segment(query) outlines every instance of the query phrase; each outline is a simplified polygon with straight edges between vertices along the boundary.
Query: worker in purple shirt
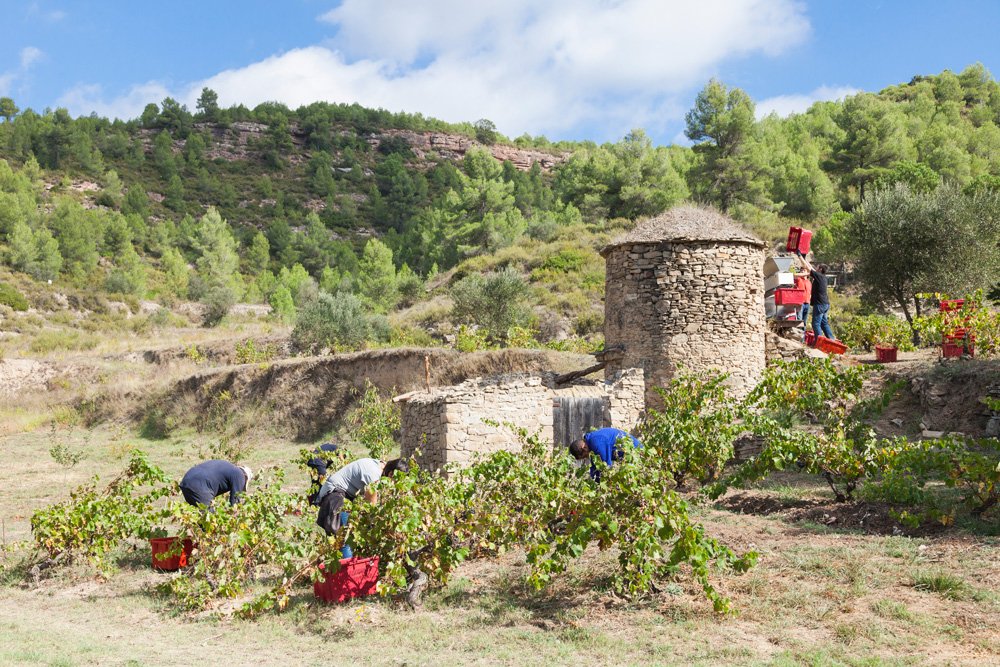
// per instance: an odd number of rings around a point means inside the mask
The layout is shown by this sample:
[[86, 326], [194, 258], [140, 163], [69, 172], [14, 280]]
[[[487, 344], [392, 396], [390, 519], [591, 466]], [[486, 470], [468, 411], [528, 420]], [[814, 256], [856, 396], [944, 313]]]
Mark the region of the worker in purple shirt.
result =
[[[586, 434], [569, 445], [570, 454], [577, 460], [586, 460], [591, 453], [596, 454], [609, 468], [613, 466], [614, 461], [622, 458], [623, 452], [621, 443], [631, 440], [633, 447], [641, 448], [642, 446], [639, 440], [621, 429], [611, 428], [602, 428]], [[600, 481], [600, 474], [595, 462], [591, 463], [590, 476], [596, 481]]]
[[240, 502], [240, 495], [245, 493], [252, 477], [250, 468], [221, 460], [211, 460], [198, 464], [187, 471], [180, 483], [180, 488], [186, 502], [191, 505], [209, 507], [217, 496], [228, 493], [230, 505]]

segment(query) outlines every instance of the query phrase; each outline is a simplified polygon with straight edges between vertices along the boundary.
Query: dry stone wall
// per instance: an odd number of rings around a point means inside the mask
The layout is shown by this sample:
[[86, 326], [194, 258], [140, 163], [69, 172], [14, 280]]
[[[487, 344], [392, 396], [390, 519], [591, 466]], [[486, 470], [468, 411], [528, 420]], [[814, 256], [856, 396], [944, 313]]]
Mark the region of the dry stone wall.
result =
[[640, 369], [627, 369], [613, 377], [611, 382], [583, 382], [557, 390], [547, 385], [542, 377], [523, 375], [473, 379], [451, 387], [413, 392], [399, 396], [395, 400], [401, 404], [401, 456], [407, 458], [419, 450], [417, 461], [422, 468], [441, 471], [449, 464], [467, 466], [477, 454], [486, 454], [500, 450], [520, 451], [522, 445], [510, 429], [487, 424], [486, 419], [501, 424], [508, 423], [532, 433], [538, 431], [543, 441], [553, 442], [554, 409], [566, 399], [598, 399], [602, 400], [601, 425], [611, 425], [627, 430], [634, 429], [642, 412], [644, 389], [643, 375]]
[[667, 385], [673, 377], [683, 371], [698, 372], [714, 369], [730, 374], [728, 382], [734, 395], [742, 397], [756, 384], [765, 366], [765, 322], [762, 275], [764, 253], [762, 245], [732, 241], [689, 241], [685, 240], [627, 244], [610, 248], [606, 255], [605, 338], [607, 347], [624, 346], [623, 354], [608, 359], [607, 372], [612, 373], [631, 367], [644, 369], [647, 405], [657, 405], [659, 399], [653, 388]]
[[[424, 469], [439, 470], [452, 463], [462, 466], [469, 464], [477, 453], [487, 454], [498, 450], [521, 451], [521, 442], [505, 423], [534, 432], [540, 429], [541, 438], [551, 440], [552, 428], [551, 395], [539, 376], [502, 380], [472, 380], [453, 387], [405, 395], [396, 399], [402, 403], [402, 458], [410, 457], [419, 449], [418, 463]], [[484, 420], [496, 421], [500, 426], [487, 425]]]
[[642, 368], [627, 368], [610, 374], [607, 380], [606, 388], [607, 394], [607, 412], [606, 425], [613, 426], [631, 431], [639, 422], [644, 413], [645, 393], [645, 383]]

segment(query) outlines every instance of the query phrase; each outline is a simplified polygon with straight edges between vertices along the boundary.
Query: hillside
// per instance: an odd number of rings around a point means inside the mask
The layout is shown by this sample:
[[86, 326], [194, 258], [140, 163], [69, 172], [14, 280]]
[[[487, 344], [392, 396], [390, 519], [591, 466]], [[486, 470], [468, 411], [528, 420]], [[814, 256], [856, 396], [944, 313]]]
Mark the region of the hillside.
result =
[[[363, 308], [426, 343], [463, 322], [484, 325], [476, 307], [451, 312], [454, 287], [465, 277], [509, 267], [517, 307], [491, 340], [504, 343], [511, 324], [529, 328], [542, 340], [594, 335], [602, 321], [603, 265], [595, 250], [634, 221], [688, 199], [718, 206], [770, 241], [779, 240], [790, 222], [817, 228], [816, 251], [821, 260], [850, 260], [849, 220], [867, 194], [898, 184], [923, 192], [944, 181], [969, 195], [995, 192], [1000, 181], [1000, 86], [980, 64], [956, 74], [949, 71], [840, 101], [816, 103], [804, 114], [753, 120], [753, 102], [741, 91], [711, 80], [686, 118], [693, 147], [656, 147], [640, 129], [613, 144], [551, 143], [543, 137], [506, 139], [486, 120], [454, 126], [418, 115], [365, 109], [357, 105], [318, 103], [292, 110], [275, 103], [219, 109], [214, 92], [205, 89], [194, 113], [169, 98], [128, 122], [91, 116], [74, 119], [63, 109], [38, 114], [4, 97], [4, 122], [0, 124], [0, 258], [22, 288], [29, 278], [67, 290], [98, 287], [114, 301], [203, 302], [211, 325], [236, 302], [268, 304], [282, 323], [295, 323], [299, 311], [323, 293], [336, 296], [337, 307]], [[998, 276], [989, 274], [960, 284], [962, 290], [992, 285]], [[379, 319], [361, 340], [390, 339]], [[360, 340], [341, 336], [327, 342], [355, 348]], [[486, 289], [471, 281], [466, 292]]]

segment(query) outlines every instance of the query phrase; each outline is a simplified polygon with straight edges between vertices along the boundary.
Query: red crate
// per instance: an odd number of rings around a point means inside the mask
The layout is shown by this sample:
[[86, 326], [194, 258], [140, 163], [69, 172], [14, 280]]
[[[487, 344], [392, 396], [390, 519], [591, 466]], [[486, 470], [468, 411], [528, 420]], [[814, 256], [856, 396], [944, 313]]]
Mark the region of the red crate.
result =
[[950, 343], [946, 342], [942, 344], [942, 357], [949, 358], [961, 357], [964, 352], [964, 346], [960, 344]]
[[775, 305], [801, 305], [805, 300], [805, 290], [793, 288], [779, 288], [774, 291]]
[[809, 253], [812, 231], [798, 227], [790, 227], [788, 237], [786, 243], [786, 251], [791, 252], [798, 252], [804, 255]]
[[[353, 558], [340, 560], [340, 569], [333, 574], [325, 575], [323, 579], [314, 582], [314, 595], [321, 600], [328, 602], [343, 602], [356, 597], [362, 597], [375, 593], [379, 574], [379, 558], [376, 556], [368, 558]], [[325, 569], [321, 563], [320, 568]]]
[[939, 307], [941, 312], [950, 312], [962, 309], [966, 300], [962, 299], [954, 299], [952, 300], [940, 300]]
[[836, 355], [843, 354], [848, 350], [847, 346], [840, 341], [832, 340], [824, 336], [817, 337], [815, 347], [820, 350], [828, 354], [832, 354]]
[[963, 346], [967, 344], [971, 348], [974, 344], [976, 340], [976, 335], [968, 333], [968, 331], [964, 329], [958, 330], [951, 334], [944, 334], [941, 342], [956, 345]]
[[150, 538], [152, 568], [162, 571], [175, 571], [188, 565], [193, 549], [193, 542], [189, 539], [183, 539], [182, 552], [178, 555], [162, 556], [174, 548], [175, 542], [181, 538], [175, 537]]
[[897, 361], [898, 348], [894, 347], [875, 346], [876, 358], [877, 362], [882, 363], [891, 363]]
[[816, 335], [814, 331], [810, 330], [806, 330], [804, 338], [806, 344], [810, 346], [814, 346], [816, 341]]

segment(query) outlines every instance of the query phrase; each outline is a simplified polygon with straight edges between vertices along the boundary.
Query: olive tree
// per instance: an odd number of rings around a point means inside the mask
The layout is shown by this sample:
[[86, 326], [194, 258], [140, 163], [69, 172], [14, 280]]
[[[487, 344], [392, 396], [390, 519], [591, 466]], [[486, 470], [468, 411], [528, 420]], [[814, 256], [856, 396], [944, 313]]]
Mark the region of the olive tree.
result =
[[473, 274], [462, 279], [450, 290], [454, 302], [453, 315], [456, 320], [475, 323], [485, 328], [494, 340], [505, 341], [511, 328], [526, 321], [528, 314], [524, 304], [528, 290], [527, 284], [515, 269], [508, 267], [499, 271], [486, 274]]
[[965, 195], [953, 185], [943, 185], [932, 191], [914, 191], [905, 183], [898, 183], [890, 187], [870, 192], [849, 223], [856, 274], [864, 284], [864, 297], [875, 303], [892, 303], [900, 307], [912, 328], [914, 316], [920, 315], [921, 302], [917, 294], [929, 292], [961, 294], [993, 286], [1000, 274], [1000, 196], [990, 191]]

